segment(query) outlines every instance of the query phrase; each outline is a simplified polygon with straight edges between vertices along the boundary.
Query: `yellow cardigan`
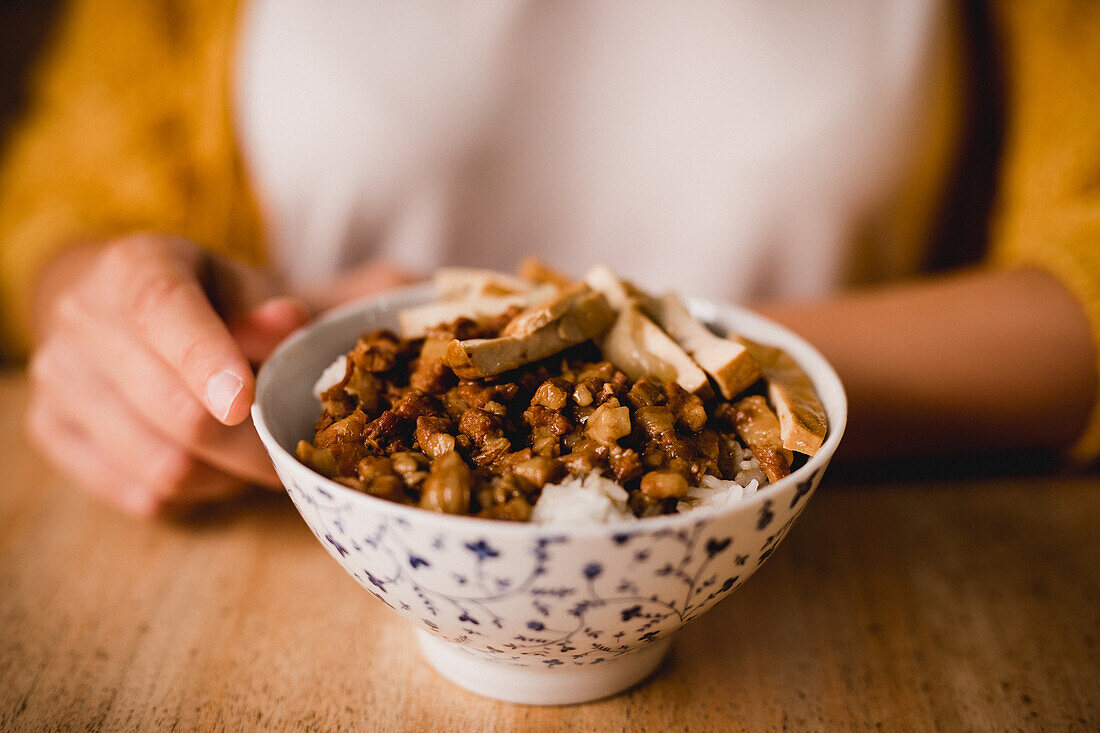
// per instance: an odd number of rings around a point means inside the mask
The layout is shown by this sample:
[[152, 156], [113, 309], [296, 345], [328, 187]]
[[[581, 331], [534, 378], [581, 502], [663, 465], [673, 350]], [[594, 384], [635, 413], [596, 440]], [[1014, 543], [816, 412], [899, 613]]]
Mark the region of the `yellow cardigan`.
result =
[[[230, 107], [233, 52], [239, 3], [222, 0], [190, 0], [185, 4], [123, 0], [70, 0], [60, 21], [50, 50], [33, 81], [33, 105], [14, 133], [0, 165], [0, 337], [11, 354], [25, 354], [30, 345], [29, 306], [31, 288], [41, 266], [63, 247], [145, 228], [184, 235], [215, 251], [257, 263], [262, 259], [262, 225], [240, 161]], [[1067, 0], [1008, 0], [990, 3], [1007, 55], [1009, 118], [989, 261], [1004, 266], [1031, 265], [1046, 269], [1062, 280], [1084, 306], [1092, 327], [1100, 366], [1100, 7]], [[1100, 455], [1100, 394], [1087, 429], [1074, 448], [1080, 458]]]
[[18, 357], [30, 348], [30, 293], [40, 267], [59, 251], [72, 244], [139, 230], [156, 230], [184, 235], [215, 251], [258, 263], [261, 259], [262, 230], [237, 151], [230, 110], [232, 56], [238, 15], [235, 1], [191, 0], [183, 4], [126, 0], [70, 0], [59, 18], [50, 49], [32, 81], [32, 106], [13, 134], [0, 168], [0, 335], [7, 350]]

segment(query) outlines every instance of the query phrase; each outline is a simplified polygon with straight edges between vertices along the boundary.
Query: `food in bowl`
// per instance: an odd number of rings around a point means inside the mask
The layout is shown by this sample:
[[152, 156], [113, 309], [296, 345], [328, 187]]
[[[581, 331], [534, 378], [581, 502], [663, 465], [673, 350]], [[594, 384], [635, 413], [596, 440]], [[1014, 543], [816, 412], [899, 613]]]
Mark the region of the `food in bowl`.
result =
[[491, 271], [445, 268], [434, 278], [440, 301], [403, 310], [398, 315], [400, 334], [380, 329], [364, 335], [319, 378], [315, 391], [323, 407], [311, 441], [299, 441], [296, 457], [317, 472], [357, 491], [439, 512], [518, 521], [591, 523], [639, 518], [740, 501], [770, 481], [779, 480], [820, 447], [828, 430], [824, 410], [807, 376], [783, 351], [739, 338], [718, 336], [692, 317], [678, 296], [649, 296], [601, 265], [575, 283], [541, 265], [527, 264], [518, 279]]
[[[521, 703], [572, 704], [607, 696], [638, 683], [658, 667], [678, 629], [700, 618], [744, 584], [775, 552], [813, 496], [843, 435], [847, 412], [844, 390], [834, 370], [807, 342], [781, 326], [737, 306], [692, 299], [691, 313], [713, 327], [781, 348], [807, 372], [828, 416], [828, 433], [822, 446], [784, 479], [773, 481], [740, 502], [636, 520], [594, 524], [495, 521], [423, 510], [414, 505], [386, 501], [339, 484], [303, 464], [293, 455], [299, 439], [311, 435], [319, 407], [311, 386], [336, 354], [347, 351], [363, 333], [382, 327], [401, 333], [398, 314], [439, 300], [439, 289], [425, 283], [342, 307], [296, 333], [279, 346], [259, 371], [252, 419], [290, 499], [324, 550], [367, 592], [401, 616], [415, 629], [426, 660], [446, 679], [482, 695]], [[713, 621], [720, 630], [732, 616]]]

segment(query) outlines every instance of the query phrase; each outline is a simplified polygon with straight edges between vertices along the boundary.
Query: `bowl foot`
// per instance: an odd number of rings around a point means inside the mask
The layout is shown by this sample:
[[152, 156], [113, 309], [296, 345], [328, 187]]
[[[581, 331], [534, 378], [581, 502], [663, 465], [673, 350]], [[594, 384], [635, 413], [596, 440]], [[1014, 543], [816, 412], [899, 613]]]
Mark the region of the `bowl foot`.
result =
[[659, 639], [637, 651], [596, 664], [579, 667], [564, 666], [553, 669], [514, 666], [481, 658], [470, 653], [461, 647], [418, 629], [416, 631], [423, 655], [433, 668], [452, 683], [483, 696], [509, 702], [538, 705], [562, 705], [586, 702], [616, 694], [640, 682], [653, 672], [664, 658], [670, 646], [671, 636]]

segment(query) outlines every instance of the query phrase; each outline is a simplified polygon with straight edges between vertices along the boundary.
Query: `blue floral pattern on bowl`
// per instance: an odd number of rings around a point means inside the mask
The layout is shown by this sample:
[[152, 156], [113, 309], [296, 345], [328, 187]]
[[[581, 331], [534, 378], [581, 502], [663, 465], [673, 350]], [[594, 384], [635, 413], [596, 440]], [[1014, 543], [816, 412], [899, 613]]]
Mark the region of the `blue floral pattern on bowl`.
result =
[[254, 423], [293, 502], [324, 548], [372, 595], [424, 631], [420, 643], [432, 664], [449, 679], [483, 694], [522, 702], [553, 703], [576, 702], [612, 693], [638, 681], [659, 662], [672, 632], [704, 613], [744, 582], [775, 550], [813, 494], [843, 432], [847, 404], [838, 378], [821, 356], [797, 336], [747, 310], [699, 301], [690, 303], [697, 318], [787, 350], [809, 373], [827, 410], [831, 430], [821, 450], [788, 479], [766, 486], [740, 504], [608, 525], [540, 526], [437, 514], [363, 495], [310, 471], [292, 456], [297, 440], [308, 435], [319, 409], [309, 387], [336, 354], [346, 351], [364, 329], [395, 326], [397, 310], [431, 299], [431, 289], [418, 286], [338, 310], [284, 342], [258, 375]]
[[699, 616], [743, 583], [774, 551], [808, 501], [822, 473], [820, 469], [802, 481], [768, 498], [746, 504], [747, 511], [695, 519], [687, 513], [679, 526], [650, 527], [650, 521], [615, 525], [613, 532], [577, 535], [539, 527], [537, 532], [496, 536], [485, 520], [464, 523], [461, 531], [439, 531], [357, 500], [359, 496], [345, 489], [292, 479], [286, 481], [289, 494], [321, 544], [372, 596], [434, 635], [460, 645], [472, 653], [512, 665], [595, 665], [653, 642]]

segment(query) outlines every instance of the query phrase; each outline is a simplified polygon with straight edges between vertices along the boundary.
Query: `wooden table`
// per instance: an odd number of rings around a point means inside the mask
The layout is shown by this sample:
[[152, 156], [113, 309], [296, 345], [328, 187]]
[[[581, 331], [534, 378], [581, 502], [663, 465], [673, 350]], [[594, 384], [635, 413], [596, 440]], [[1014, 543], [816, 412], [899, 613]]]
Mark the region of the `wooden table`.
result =
[[580, 706], [549, 708], [516, 706], [483, 699], [446, 683], [421, 661], [409, 626], [359, 588], [322, 550], [284, 496], [256, 496], [185, 522], [140, 522], [120, 516], [70, 488], [29, 450], [20, 427], [28, 389], [22, 375], [0, 374], [0, 681], [0, 729], [217, 730], [551, 731], [888, 730], [1098, 730], [1100, 721], [1100, 482], [1094, 477], [873, 480], [829, 477], [795, 529], [763, 569], [730, 599], [681, 632], [668, 660], [651, 681], [619, 697]]

